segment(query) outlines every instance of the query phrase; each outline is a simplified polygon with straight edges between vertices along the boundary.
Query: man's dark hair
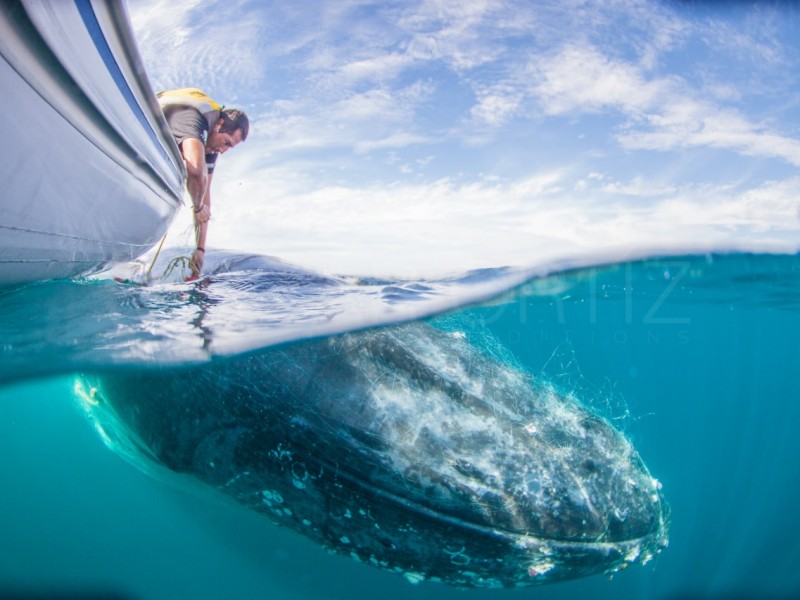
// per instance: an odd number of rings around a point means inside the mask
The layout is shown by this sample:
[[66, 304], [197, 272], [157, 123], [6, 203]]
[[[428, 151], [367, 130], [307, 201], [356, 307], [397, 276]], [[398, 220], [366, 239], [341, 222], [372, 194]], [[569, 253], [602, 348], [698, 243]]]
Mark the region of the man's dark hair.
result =
[[245, 141], [248, 135], [249, 129], [249, 119], [243, 111], [236, 109], [225, 109], [220, 112], [220, 117], [223, 121], [223, 122], [220, 128], [223, 133], [233, 134], [237, 129], [241, 129], [241, 141]]

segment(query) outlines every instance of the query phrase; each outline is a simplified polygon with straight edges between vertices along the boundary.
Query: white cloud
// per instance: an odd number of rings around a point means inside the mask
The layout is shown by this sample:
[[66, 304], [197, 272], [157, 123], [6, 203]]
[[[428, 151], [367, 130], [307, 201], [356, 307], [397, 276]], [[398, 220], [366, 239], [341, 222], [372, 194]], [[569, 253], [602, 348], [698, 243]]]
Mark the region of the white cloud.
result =
[[356, 151], [362, 153], [368, 153], [376, 150], [380, 150], [392, 148], [401, 148], [412, 145], [423, 144], [429, 144], [434, 141], [432, 138], [405, 132], [398, 131], [379, 139], [372, 139], [357, 141], [354, 146]]
[[615, 109], [635, 117], [654, 106], [672, 85], [666, 80], [648, 80], [636, 65], [613, 60], [592, 47], [567, 46], [548, 59], [537, 58], [532, 64], [534, 83], [531, 91], [538, 99], [545, 113], [549, 115], [559, 115], [572, 112], [593, 112], [610, 109]]
[[675, 185], [663, 185], [656, 182], [648, 181], [641, 177], [637, 176], [633, 180], [624, 183], [617, 181], [609, 182], [604, 184], [599, 188], [606, 194], [630, 196], [641, 199], [657, 197], [662, 198], [676, 193], [677, 189]]
[[507, 84], [502, 84], [479, 92], [478, 103], [471, 108], [471, 116], [479, 122], [495, 127], [505, 124], [519, 113], [523, 100], [523, 94]]
[[457, 71], [469, 69], [494, 61], [505, 49], [492, 37], [492, 26], [498, 19], [502, 19], [507, 9], [506, 2], [487, 0], [464, 0], [457, 2], [446, 0], [423, 0], [415, 5], [411, 4], [404, 12], [399, 25], [410, 37], [407, 47], [408, 53], [416, 58], [441, 60]]
[[[195, 1], [177, 3], [166, 0], [138, 0], [129, 4], [129, 11], [142, 57], [155, 90], [192, 86], [202, 88], [214, 98], [224, 98], [226, 102], [238, 101], [243, 91], [242, 82], [247, 82], [247, 87], [262, 82], [263, 72], [262, 46], [264, 27], [263, 11], [241, 5], [234, 10], [224, 2], [214, 3]], [[236, 16], [236, 26], [226, 25], [222, 19], [232, 15]]]
[[532, 90], [546, 115], [582, 114], [603, 111], [616, 111], [626, 118], [622, 132], [616, 136], [624, 148], [666, 151], [688, 147], [710, 147], [730, 150], [744, 155], [777, 158], [800, 167], [800, 141], [750, 122], [738, 111], [715, 103], [712, 98], [703, 98], [702, 90], [695, 90], [679, 77], [652, 77], [634, 64], [611, 59], [594, 48], [570, 46], [563, 49], [548, 61], [534, 66], [535, 81]]
[[674, 106], [664, 105], [662, 114], [651, 115], [648, 120], [653, 127], [649, 130], [629, 131], [618, 137], [624, 147], [631, 149], [666, 150], [690, 147], [708, 147], [726, 149], [748, 156], [757, 156], [782, 159], [795, 166], [800, 166], [800, 140], [775, 133], [750, 122], [738, 113], [703, 103], [681, 102]]
[[338, 70], [339, 83], [351, 85], [365, 80], [382, 81], [391, 80], [395, 78], [413, 62], [413, 58], [407, 55], [393, 52], [389, 54], [351, 62], [344, 65]]
[[319, 109], [326, 119], [330, 119], [338, 123], [358, 123], [367, 125], [372, 130], [386, 127], [390, 125], [395, 126], [398, 122], [407, 123], [413, 118], [416, 107], [430, 92], [430, 86], [423, 82], [416, 82], [400, 89], [374, 88], [361, 93], [354, 93], [340, 100], [327, 109]]

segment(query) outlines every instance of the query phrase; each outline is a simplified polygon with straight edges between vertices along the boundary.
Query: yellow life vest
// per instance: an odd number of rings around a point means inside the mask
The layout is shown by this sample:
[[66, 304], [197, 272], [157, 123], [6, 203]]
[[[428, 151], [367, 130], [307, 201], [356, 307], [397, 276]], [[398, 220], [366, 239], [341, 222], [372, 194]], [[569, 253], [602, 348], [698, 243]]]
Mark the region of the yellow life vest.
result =
[[157, 94], [158, 101], [162, 109], [171, 105], [181, 105], [194, 107], [203, 114], [220, 110], [222, 106], [209, 97], [206, 93], [196, 88], [184, 88], [180, 89], [164, 91]]

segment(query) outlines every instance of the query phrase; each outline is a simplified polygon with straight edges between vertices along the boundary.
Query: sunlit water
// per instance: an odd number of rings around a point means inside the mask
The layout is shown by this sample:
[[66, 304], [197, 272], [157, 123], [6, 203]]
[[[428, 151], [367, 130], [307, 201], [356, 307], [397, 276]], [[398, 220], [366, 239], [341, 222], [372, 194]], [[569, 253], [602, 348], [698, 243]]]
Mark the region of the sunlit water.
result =
[[[129, 598], [220, 597], [314, 598], [481, 598], [535, 594], [537, 598], [793, 598], [800, 594], [797, 496], [800, 491], [800, 398], [797, 373], [800, 361], [800, 256], [739, 255], [674, 257], [582, 268], [538, 276], [534, 272], [491, 270], [438, 281], [398, 282], [323, 277], [266, 259], [227, 256], [215, 264], [216, 273], [198, 283], [163, 282], [146, 287], [103, 280], [47, 283], [0, 293], [0, 394], [3, 497], [0, 501], [0, 591], [110, 593]], [[305, 538], [203, 490], [185, 489], [146, 475], [103, 445], [74, 392], [75, 373], [130, 373], [146, 377], [154, 368], [183, 370], [222, 361], [239, 361], [275, 344], [299, 343], [361, 328], [431, 317], [435, 326], [461, 332], [492, 359], [522, 369], [577, 400], [624, 431], [661, 485], [672, 514], [668, 547], [647, 565], [634, 565], [609, 579], [601, 575], [524, 591], [458, 590], [435, 582], [412, 585], [399, 576], [328, 552]]]

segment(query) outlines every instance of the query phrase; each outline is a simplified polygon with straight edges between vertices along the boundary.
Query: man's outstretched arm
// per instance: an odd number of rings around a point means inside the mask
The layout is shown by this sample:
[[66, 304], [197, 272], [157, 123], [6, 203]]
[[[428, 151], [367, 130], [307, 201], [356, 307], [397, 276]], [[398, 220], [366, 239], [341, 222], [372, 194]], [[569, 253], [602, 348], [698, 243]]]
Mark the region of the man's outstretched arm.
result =
[[182, 144], [182, 151], [187, 170], [187, 188], [192, 200], [196, 223], [206, 223], [210, 217], [210, 207], [206, 199], [209, 181], [205, 156], [205, 147], [199, 139], [192, 138], [184, 140]]
[[184, 141], [182, 145], [183, 156], [186, 164], [187, 172], [187, 188], [192, 201], [196, 238], [196, 247], [191, 258], [192, 278], [199, 276], [202, 270], [205, 254], [205, 244], [210, 214], [210, 187], [212, 176], [207, 173], [207, 167], [205, 159], [205, 147], [200, 140], [192, 138]]

